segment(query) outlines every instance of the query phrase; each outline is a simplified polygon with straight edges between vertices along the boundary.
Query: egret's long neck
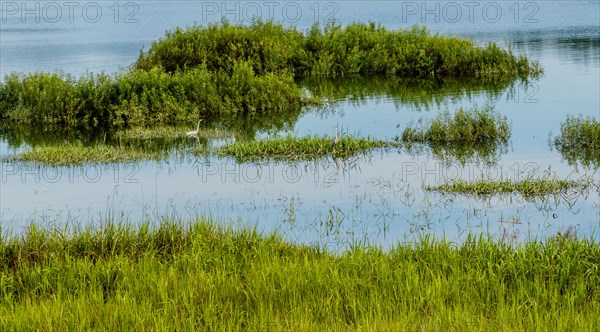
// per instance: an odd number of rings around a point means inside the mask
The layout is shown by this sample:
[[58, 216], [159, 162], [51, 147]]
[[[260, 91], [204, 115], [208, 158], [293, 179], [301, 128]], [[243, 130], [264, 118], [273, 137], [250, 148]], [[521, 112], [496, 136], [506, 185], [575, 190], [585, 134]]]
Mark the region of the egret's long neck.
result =
[[199, 127], [200, 123], [202, 120], [199, 120], [197, 126], [197, 133], [199, 131]]
[[335, 138], [338, 139], [338, 128], [336, 125], [335, 130]]

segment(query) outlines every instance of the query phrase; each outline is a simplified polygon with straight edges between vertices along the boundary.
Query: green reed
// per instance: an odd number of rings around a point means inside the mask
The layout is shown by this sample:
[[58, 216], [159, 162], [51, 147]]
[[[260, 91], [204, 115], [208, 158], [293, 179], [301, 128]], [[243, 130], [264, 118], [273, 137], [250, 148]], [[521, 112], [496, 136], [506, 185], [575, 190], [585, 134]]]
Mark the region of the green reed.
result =
[[209, 70], [228, 70], [231, 63], [238, 61], [248, 62], [258, 74], [287, 72], [299, 76], [340, 76], [374, 74], [413, 78], [474, 77], [520, 78], [525, 80], [536, 77], [543, 71], [538, 63], [529, 60], [524, 56], [515, 56], [510, 49], [504, 49], [493, 43], [480, 47], [466, 39], [431, 34], [424, 28], [415, 27], [404, 30], [390, 30], [373, 23], [352, 23], [343, 27], [336, 23], [328, 24], [322, 28], [317, 24], [304, 33], [270, 21], [266, 22], [258, 20], [249, 25], [235, 25], [225, 22], [203, 26], [192, 26], [184, 29], [180, 28], [167, 32], [163, 38], [153, 43], [149, 49], [140, 53], [134, 68], [148, 70], [158, 66], [169, 72], [205, 65]]
[[569, 116], [561, 125], [560, 135], [555, 138], [554, 145], [569, 163], [581, 162], [584, 166], [600, 166], [600, 120], [591, 116], [585, 117], [581, 116]]
[[280, 236], [259, 234], [256, 230], [219, 227], [203, 219], [188, 221], [166, 219], [159, 224], [145, 223], [135, 226], [108, 221], [95, 228], [76, 227], [43, 229], [32, 224], [21, 236], [3, 235], [0, 241], [0, 330], [268, 330], [272, 331], [357, 330], [380, 331], [397, 330], [498, 330], [505, 331], [546, 330], [593, 330], [600, 322], [600, 245], [592, 240], [563, 236], [511, 246], [490, 239], [470, 237], [462, 244], [427, 238], [411, 245], [398, 245], [387, 252], [374, 247], [354, 246], [348, 251], [335, 255], [322, 249], [286, 243]]
[[230, 143], [220, 148], [216, 153], [222, 157], [231, 157], [235, 158], [239, 161], [263, 159], [303, 160], [320, 158], [326, 156], [331, 156], [335, 158], [345, 158], [360, 153], [364, 153], [372, 149], [389, 147], [395, 144], [389, 142], [367, 138], [356, 138], [344, 135], [340, 137], [334, 145], [334, 138], [326, 137], [296, 137], [290, 136], [272, 139]]
[[62, 166], [88, 164], [103, 163], [117, 163], [137, 161], [151, 159], [161, 159], [167, 157], [171, 151], [163, 150], [147, 149], [108, 145], [100, 143], [91, 146], [74, 143], [67, 143], [59, 145], [47, 145], [34, 147], [15, 156], [5, 158], [12, 162], [31, 162], [54, 166]]
[[120, 127], [155, 124], [173, 124], [196, 121], [202, 117], [227, 117], [241, 120], [267, 114], [273, 117], [281, 113], [299, 113], [301, 107], [316, 101], [307, 98], [295, 84], [291, 76], [283, 74], [268, 74], [258, 77], [247, 63], [233, 63], [231, 73], [209, 72], [203, 67], [169, 74], [157, 68], [147, 71], [133, 71], [113, 76], [93, 74], [77, 79], [69, 75], [43, 73], [7, 75], [4, 83], [0, 85], [0, 117], [6, 121], [31, 124], [56, 124], [75, 127]]
[[587, 179], [583, 178], [578, 180], [562, 179], [555, 177], [545, 177], [543, 178], [529, 178], [518, 181], [505, 180], [494, 181], [482, 179], [472, 182], [462, 180], [458, 180], [438, 185], [429, 186], [425, 186], [424, 189], [430, 191], [436, 191], [446, 193], [454, 193], [467, 194], [476, 196], [487, 195], [516, 193], [520, 194], [525, 198], [529, 198], [540, 197], [550, 195], [558, 195], [570, 192], [585, 193], [595, 185], [598, 186], [592, 179]]
[[435, 145], [442, 144], [481, 144], [491, 142], [507, 142], [510, 137], [510, 128], [506, 116], [495, 113], [491, 108], [487, 107], [480, 109], [476, 107], [467, 110], [462, 108], [453, 113], [446, 111], [429, 121], [419, 120], [417, 126], [410, 125], [403, 131], [401, 140], [406, 143], [427, 143]]

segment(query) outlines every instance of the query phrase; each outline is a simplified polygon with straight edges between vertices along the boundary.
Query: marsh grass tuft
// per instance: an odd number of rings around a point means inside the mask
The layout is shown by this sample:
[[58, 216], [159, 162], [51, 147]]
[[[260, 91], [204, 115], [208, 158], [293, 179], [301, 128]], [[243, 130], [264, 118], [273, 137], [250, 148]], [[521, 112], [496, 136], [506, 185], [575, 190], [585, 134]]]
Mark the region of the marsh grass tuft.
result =
[[106, 330], [349, 330], [414, 330], [416, 326], [424, 330], [592, 330], [600, 324], [600, 275], [598, 271], [600, 247], [595, 241], [569, 236], [557, 236], [546, 241], [525, 243], [514, 247], [488, 239], [469, 237], [462, 245], [426, 237], [411, 245], [398, 245], [387, 252], [373, 247], [355, 246], [348, 251], [335, 255], [321, 249], [285, 243], [279, 236], [259, 234], [256, 230], [219, 227], [205, 220], [185, 221], [167, 219], [159, 224], [144, 223], [136, 226], [108, 222], [96, 228], [46, 229], [33, 225], [20, 237], [2, 235], [0, 243], [0, 330], [38, 329], [43, 330], [93, 329]]
[[403, 131], [401, 141], [408, 143], [454, 144], [475, 144], [491, 142], [507, 142], [510, 137], [510, 128], [506, 117], [494, 112], [489, 106], [481, 109], [474, 107], [468, 110], [461, 108], [457, 111], [452, 113], [447, 110], [428, 122], [421, 119], [418, 122], [418, 126], [409, 126]]
[[334, 147], [332, 138], [326, 137], [303, 137], [299, 138], [291, 136], [286, 137], [246, 142], [237, 142], [226, 145], [219, 149], [217, 154], [222, 157], [231, 157], [235, 158], [239, 161], [263, 159], [273, 159], [296, 160], [316, 159], [326, 156], [330, 156], [344, 158], [360, 153], [366, 152], [372, 149], [389, 147], [394, 145], [394, 143], [368, 138], [356, 138], [348, 136], [344, 136], [340, 137], [338, 142]]
[[77, 165], [93, 163], [114, 163], [129, 162], [150, 159], [162, 159], [168, 155], [170, 151], [151, 149], [153, 150], [136, 149], [129, 147], [105, 145], [100, 143], [90, 146], [73, 143], [67, 143], [60, 145], [51, 145], [34, 147], [13, 157], [7, 157], [9, 161], [20, 162], [31, 162], [54, 166], [60, 166]]
[[482, 179], [472, 182], [460, 180], [433, 186], [425, 186], [424, 190], [448, 193], [466, 194], [477, 196], [484, 196], [498, 194], [509, 194], [516, 193], [520, 194], [527, 199], [552, 195], [558, 195], [570, 192], [585, 193], [595, 184], [592, 179], [583, 179], [574, 180], [560, 179], [556, 177], [547, 177], [545, 178], [530, 178], [519, 181], [502, 180], [498, 181], [490, 181]]
[[595, 165], [600, 167], [600, 122], [597, 118], [578, 116], [580, 117], [569, 116], [566, 121], [561, 124], [561, 131], [559, 136], [555, 138], [554, 143], [555, 146], [569, 163], [581, 162], [585, 166]]
[[485, 107], [481, 109], [474, 107], [470, 109], [461, 108], [453, 113], [446, 111], [428, 121], [419, 119], [416, 125], [410, 124], [405, 128], [401, 136], [396, 138], [396, 142], [403, 142], [409, 153], [420, 153], [428, 149], [435, 155], [448, 162], [457, 161], [462, 164], [475, 161], [482, 161], [489, 165], [495, 163], [499, 155], [505, 151], [511, 134], [507, 118], [493, 111], [492, 107]]

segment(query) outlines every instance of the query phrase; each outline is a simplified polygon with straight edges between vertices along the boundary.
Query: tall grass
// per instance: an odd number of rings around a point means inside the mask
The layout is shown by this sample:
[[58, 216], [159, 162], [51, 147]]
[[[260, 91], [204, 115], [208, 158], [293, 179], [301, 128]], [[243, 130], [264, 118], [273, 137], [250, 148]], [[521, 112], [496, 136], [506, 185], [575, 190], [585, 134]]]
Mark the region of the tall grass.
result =
[[402, 135], [397, 137], [397, 141], [404, 143], [409, 153], [421, 153], [428, 150], [446, 162], [458, 162], [462, 164], [481, 161], [487, 164], [494, 164], [501, 153], [505, 152], [511, 134], [507, 118], [493, 111], [492, 107], [485, 107], [481, 109], [476, 107], [469, 109], [461, 108], [453, 113], [446, 111], [427, 121], [420, 118], [416, 124], [411, 123], [403, 130]]
[[207, 26], [192, 26], [185, 29], [178, 28], [168, 32], [165, 37], [153, 43], [147, 51], [141, 52], [134, 68], [148, 70], [158, 66], [169, 72], [205, 65], [209, 70], [229, 70], [231, 62], [242, 61], [250, 63], [257, 73], [280, 72], [292, 73], [296, 76], [337, 76], [378, 74], [417, 78], [446, 77], [506, 77], [526, 79], [538, 76], [542, 71], [541, 67], [524, 56], [517, 56], [493, 43], [480, 48], [469, 40], [430, 34], [425, 28], [414, 27], [406, 30], [389, 30], [373, 23], [352, 23], [343, 27], [336, 23], [327, 24], [323, 29], [316, 24], [304, 34], [293, 28], [286, 28], [274, 22], [255, 21], [249, 26], [235, 25], [224, 22]]
[[367, 138], [356, 138], [348, 136], [341, 136], [335, 145], [333, 139], [328, 137], [304, 137], [298, 138], [291, 136], [286, 137], [263, 140], [230, 143], [220, 148], [217, 152], [218, 156], [235, 158], [239, 161], [266, 159], [302, 160], [320, 158], [324, 156], [343, 157], [348, 157], [355, 154], [368, 151], [372, 149], [392, 146], [392, 143], [384, 141]]
[[567, 120], [561, 124], [561, 128], [560, 135], [555, 138], [554, 144], [568, 162], [573, 163], [580, 162], [586, 166], [594, 165], [595, 166], [600, 166], [600, 120], [594, 117], [572, 116], [568, 116]]
[[228, 117], [240, 119], [249, 118], [266, 114], [273, 117], [281, 113], [298, 113], [302, 106], [311, 102], [295, 84], [291, 76], [282, 74], [268, 74], [258, 77], [248, 63], [233, 63], [231, 73], [219, 72], [210, 72], [203, 68], [168, 73], [158, 69], [146, 71], [133, 71], [113, 77], [102, 74], [85, 76], [77, 79], [69, 75], [40, 73], [22, 75], [14, 74], [6, 76], [5, 83], [0, 85], [0, 117], [7, 121], [34, 124], [55, 124], [76, 127], [114, 126], [118, 127], [154, 124], [174, 124], [184, 122], [195, 122], [201, 117]]
[[453, 144], [500, 142], [507, 142], [510, 137], [510, 128], [506, 117], [496, 113], [489, 107], [479, 109], [476, 107], [468, 110], [461, 108], [453, 114], [448, 111], [444, 112], [428, 122], [419, 119], [418, 126], [408, 126], [402, 133], [402, 141], [409, 143]]
[[260, 234], [252, 230], [235, 230], [217, 227], [205, 221], [195, 221], [185, 224], [180, 221], [166, 220], [158, 225], [144, 224], [138, 227], [109, 223], [94, 229], [82, 229], [72, 232], [62, 229], [45, 230], [33, 226], [21, 237], [3, 237], [0, 243], [0, 329], [5, 330], [288, 330], [304, 331], [325, 330], [369, 330], [373, 331], [424, 330], [592, 330], [600, 324], [600, 246], [594, 241], [559, 235], [544, 242], [532, 242], [513, 247], [484, 238], [469, 238], [463, 245], [427, 238], [412, 245], [399, 245], [387, 252], [371, 247], [355, 247], [337, 256], [320, 249], [286, 243], [278, 236]]

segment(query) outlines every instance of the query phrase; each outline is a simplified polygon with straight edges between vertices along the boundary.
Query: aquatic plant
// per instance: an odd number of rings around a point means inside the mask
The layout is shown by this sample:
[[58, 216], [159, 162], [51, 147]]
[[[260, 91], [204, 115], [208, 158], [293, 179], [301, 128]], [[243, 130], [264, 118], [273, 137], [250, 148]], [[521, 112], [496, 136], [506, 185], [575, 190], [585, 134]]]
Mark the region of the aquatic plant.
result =
[[446, 111], [442, 113], [428, 122], [420, 119], [417, 126], [410, 125], [405, 128], [399, 140], [406, 143], [454, 144], [472, 143], [476, 144], [490, 142], [507, 142], [510, 137], [510, 128], [506, 117], [496, 113], [489, 106], [481, 109], [475, 107], [468, 110], [461, 108], [457, 111], [453, 113]]
[[65, 166], [86, 164], [90, 163], [94, 164], [99, 163], [118, 163], [136, 161], [148, 159], [161, 159], [169, 155], [170, 150], [152, 149], [140, 147], [134, 148], [131, 147], [107, 145], [99, 143], [91, 146], [73, 143], [68, 143], [57, 145], [47, 145], [35, 147], [14, 156], [6, 156], [2, 159], [14, 162], [31, 162], [54, 166]]
[[554, 139], [554, 145], [566, 160], [570, 163], [580, 162], [585, 166], [600, 166], [600, 122], [597, 118], [591, 117], [583, 117], [581, 115], [577, 117], [573, 116], [568, 116], [566, 121], [561, 124], [560, 135]]
[[580, 179], [576, 180], [564, 179], [560, 179], [556, 177], [545, 177], [543, 178], [530, 178], [518, 181], [513, 181], [506, 179], [498, 181], [493, 181], [482, 179], [472, 182], [462, 180], [458, 180], [443, 184], [423, 187], [425, 190], [449, 193], [467, 194], [477, 196], [499, 194], [517, 193], [522, 195], [525, 199], [550, 195], [557, 195], [566, 193], [570, 191], [582, 192], [586, 192], [594, 185], [594, 181], [590, 179]]
[[203, 66], [212, 71], [229, 70], [232, 63], [239, 61], [248, 62], [258, 74], [288, 72], [298, 76], [308, 76], [389, 75], [408, 78], [479, 77], [503, 77], [527, 79], [536, 77], [543, 71], [538, 63], [529, 60], [524, 56], [515, 56], [510, 49], [503, 49], [493, 42], [481, 48], [469, 40], [430, 34], [425, 28], [414, 27], [406, 30], [389, 30], [373, 23], [352, 23], [343, 27], [338, 23], [330, 23], [322, 28], [317, 24], [303, 34], [293, 27], [287, 28], [277, 23], [258, 20], [249, 25], [233, 25], [225, 21], [205, 26], [192, 26], [185, 29], [178, 28], [167, 32], [164, 38], [152, 44], [148, 50], [140, 53], [134, 68], [146, 70], [160, 66], [169, 72]]
[[148, 71], [133, 71], [112, 77], [103, 74], [91, 75], [76, 79], [69, 75], [44, 73], [24, 74], [10, 74], [0, 86], [2, 99], [0, 103], [0, 117], [7, 121], [32, 124], [48, 123], [76, 127], [114, 126], [118, 127], [154, 124], [175, 124], [185, 122], [196, 122], [199, 117], [231, 117], [241, 119], [268, 114], [272, 117], [281, 113], [299, 113], [302, 106], [309, 104], [314, 101], [307, 98], [289, 75], [269, 73], [258, 77], [247, 63], [234, 63], [231, 75], [224, 72], [209, 72], [204, 68], [168, 73], [156, 68]]
[[493, 142], [471, 143], [428, 143], [424, 144], [418, 143], [417, 144], [409, 143], [403, 145], [407, 153], [413, 155], [419, 155], [430, 154], [436, 157], [446, 165], [451, 165], [457, 163], [461, 165], [465, 165], [469, 163], [482, 163], [489, 166], [496, 165], [502, 155], [508, 151], [508, 142], [503, 142], [491, 141]]
[[332, 144], [333, 139], [329, 137], [303, 137], [299, 138], [292, 136], [272, 139], [230, 143], [220, 148], [217, 153], [221, 157], [233, 157], [240, 161], [258, 159], [272, 159], [299, 160], [320, 158], [324, 156], [343, 157], [348, 157], [355, 154], [368, 151], [372, 149], [388, 147], [393, 145], [393, 143], [369, 138], [356, 138], [349, 136], [345, 136], [339, 137], [336, 145]]
[[287, 113], [298, 114], [303, 106], [320, 104], [319, 95], [308, 96], [294, 83], [294, 78], [310, 76], [336, 77], [358, 75], [380, 75], [413, 79], [441, 80], [466, 78], [503, 85], [518, 78], [525, 80], [536, 77], [542, 72], [540, 66], [523, 56], [516, 56], [494, 44], [479, 47], [469, 40], [429, 34], [424, 28], [392, 31], [374, 24], [355, 23], [342, 27], [336, 24], [328, 24], [322, 30], [317, 24], [305, 33], [271, 22], [257, 21], [247, 26], [225, 23], [197, 26], [167, 32], [166, 37], [152, 44], [149, 50], [141, 53], [131, 70], [114, 76], [103, 74], [90, 74], [77, 78], [68, 75], [43, 73], [8, 75], [0, 86], [0, 118], [6, 121], [30, 124], [58, 124], [65, 126], [84, 128], [196, 122], [199, 116], [228, 118], [265, 119], [274, 115]]
[[161, 222], [120, 223], [109, 220], [97, 227], [44, 228], [33, 224], [19, 236], [2, 235], [0, 242], [0, 330], [66, 330], [73, 329], [128, 330], [353, 330], [368, 327], [374, 330], [412, 331], [416, 326], [425, 330], [592, 330], [600, 324], [599, 298], [600, 294], [600, 245], [592, 240], [560, 235], [543, 242], [528, 242], [515, 247], [489, 239], [470, 237], [461, 244], [426, 237], [411, 245], [398, 244], [389, 251], [358, 245], [337, 255], [318, 248], [286, 243], [280, 236], [261, 234], [255, 230], [218, 226], [204, 218], [195, 220], [166, 219]]

